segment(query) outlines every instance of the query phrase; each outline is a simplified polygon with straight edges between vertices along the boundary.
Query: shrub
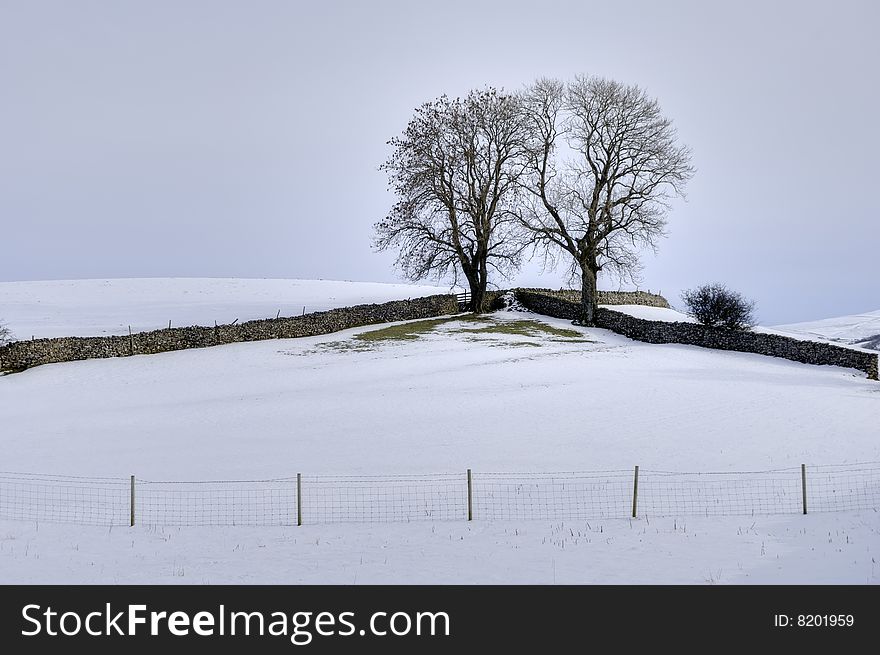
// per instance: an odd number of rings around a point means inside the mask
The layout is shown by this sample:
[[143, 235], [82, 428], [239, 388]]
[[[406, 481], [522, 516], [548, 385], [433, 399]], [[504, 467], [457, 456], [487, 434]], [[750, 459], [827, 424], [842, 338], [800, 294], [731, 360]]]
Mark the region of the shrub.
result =
[[681, 296], [687, 308], [687, 313], [703, 325], [724, 327], [730, 329], [747, 329], [754, 324], [754, 302], [746, 299], [739, 293], [731, 290], [722, 284], [706, 284], [694, 289], [682, 292]]

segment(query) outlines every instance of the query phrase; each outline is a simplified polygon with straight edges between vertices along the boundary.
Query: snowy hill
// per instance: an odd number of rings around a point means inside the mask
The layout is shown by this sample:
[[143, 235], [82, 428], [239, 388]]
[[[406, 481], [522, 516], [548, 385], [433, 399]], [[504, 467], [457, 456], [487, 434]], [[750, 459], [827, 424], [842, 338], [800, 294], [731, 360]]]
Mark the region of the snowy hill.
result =
[[[678, 345], [649, 345], [601, 329], [576, 327], [568, 321], [511, 311], [476, 319], [460, 317], [358, 328], [323, 336], [244, 343], [151, 355], [43, 366], [0, 378], [0, 443], [4, 471], [169, 480], [278, 479], [297, 475], [423, 475], [440, 473], [627, 470], [732, 472], [880, 461], [875, 423], [880, 399], [877, 383], [844, 368], [800, 364], [772, 357]], [[17, 507], [5, 500], [6, 518], [0, 518], [0, 582], [178, 583], [261, 582], [446, 582], [685, 582], [878, 582], [878, 513], [853, 511], [765, 516], [704, 516], [559, 520], [439, 521], [273, 527], [209, 526], [107, 528], [16, 519]], [[14, 328], [45, 334], [102, 333], [132, 321], [132, 328], [248, 317], [303, 310], [443, 292], [434, 287], [270, 280], [208, 281], [164, 281], [152, 292], [143, 280], [0, 284], [0, 308]], [[672, 310], [617, 307], [652, 319], [681, 320]]]
[[[636, 342], [606, 330], [580, 328], [565, 320], [505, 311], [487, 317], [487, 328], [459, 319], [439, 319], [437, 327], [422, 334], [363, 341], [357, 335], [384, 328], [369, 326], [321, 336], [245, 343], [151, 355], [47, 365], [0, 378], [0, 440], [5, 470], [96, 476], [133, 473], [156, 479], [273, 478], [301, 471], [338, 474], [419, 473], [473, 469], [487, 471], [542, 471], [628, 468], [635, 463], [664, 470], [741, 470], [880, 459], [880, 447], [873, 426], [878, 409], [878, 384], [848, 369], [801, 364], [764, 356], [679, 345], [654, 345]], [[516, 335], [516, 321], [535, 321], [550, 328], [577, 332], [578, 337]]]
[[806, 337], [814, 337], [875, 350], [880, 350], [880, 310], [872, 312], [800, 323], [775, 326], [776, 330]]
[[96, 336], [128, 333], [129, 325], [134, 332], [166, 328], [170, 319], [175, 326], [224, 324], [237, 319], [243, 321], [273, 317], [280, 311], [282, 317], [366, 303], [382, 302], [451, 292], [449, 287], [321, 280], [208, 278], [143, 278], [127, 279], [0, 282], [0, 318], [18, 339], [65, 336]]

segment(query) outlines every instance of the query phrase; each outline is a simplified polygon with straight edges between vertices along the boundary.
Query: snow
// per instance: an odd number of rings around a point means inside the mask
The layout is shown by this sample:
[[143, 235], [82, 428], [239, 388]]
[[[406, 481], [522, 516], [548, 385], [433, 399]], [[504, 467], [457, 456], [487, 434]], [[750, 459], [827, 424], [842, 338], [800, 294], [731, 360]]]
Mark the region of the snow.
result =
[[866, 313], [807, 322], [775, 326], [775, 331], [839, 342], [880, 350], [880, 310]]
[[666, 322], [685, 322], [692, 323], [696, 321], [693, 318], [683, 313], [671, 308], [667, 308], [637, 305], [609, 305], [603, 307], [639, 318], [647, 320]]
[[170, 319], [173, 326], [209, 325], [273, 317], [280, 310], [282, 317], [366, 303], [383, 302], [450, 292], [450, 287], [319, 280], [272, 279], [175, 278], [124, 279], [10, 282], [0, 282], [0, 317], [18, 339], [66, 336], [97, 336], [109, 334], [128, 334], [129, 325], [134, 332], [166, 328]]
[[[4, 469], [78, 475], [135, 475], [153, 479], [276, 478], [302, 472], [343, 474], [456, 472], [469, 468], [497, 471], [536, 471], [646, 468], [705, 471], [880, 460], [880, 443], [873, 428], [880, 401], [877, 384], [848, 369], [810, 366], [768, 357], [683, 346], [641, 344], [604, 330], [577, 328], [567, 321], [539, 318], [548, 325], [580, 332], [591, 344], [497, 334], [479, 338], [453, 330], [472, 327], [455, 321], [417, 340], [377, 342], [372, 350], [351, 349], [353, 335], [377, 328], [367, 327], [319, 337], [247, 343], [153, 355], [48, 365], [0, 378], [0, 423], [3, 427]], [[535, 319], [535, 315], [505, 312], [494, 320]], [[523, 342], [541, 343], [534, 347], [516, 347]]]
[[[734, 471], [880, 460], [875, 421], [880, 411], [880, 385], [851, 370], [800, 364], [770, 357], [676, 345], [651, 345], [530, 313], [501, 312], [486, 319], [488, 327], [529, 320], [580, 334], [578, 339], [472, 331], [480, 325], [454, 318], [415, 339], [362, 342], [354, 338], [376, 326], [305, 339], [255, 342], [145, 356], [48, 365], [0, 378], [0, 441], [4, 470], [168, 480], [255, 479], [324, 474], [357, 475], [478, 471], [527, 472], [622, 469], [690, 471]], [[345, 582], [680, 582], [875, 582], [880, 513], [866, 511], [761, 517], [647, 517], [594, 521], [524, 521], [317, 525], [287, 528], [205, 527], [115, 529], [0, 520], [0, 582]], [[90, 329], [112, 323], [105, 299], [79, 297], [87, 309], [55, 313], [55, 330]], [[296, 293], [319, 304], [322, 283], [303, 283]], [[368, 291], [334, 283], [339, 300]], [[222, 306], [219, 297], [194, 309]], [[38, 314], [22, 306], [19, 316]], [[244, 314], [230, 301], [230, 314]], [[43, 297], [63, 298], [60, 290]]]
[[595, 521], [452, 522], [369, 525], [357, 524], [264, 528], [108, 528], [0, 521], [0, 581], [6, 584], [245, 584], [631, 584], [745, 584], [758, 583], [877, 584], [880, 580], [878, 521], [876, 514], [845, 513], [802, 516], [626, 519]]

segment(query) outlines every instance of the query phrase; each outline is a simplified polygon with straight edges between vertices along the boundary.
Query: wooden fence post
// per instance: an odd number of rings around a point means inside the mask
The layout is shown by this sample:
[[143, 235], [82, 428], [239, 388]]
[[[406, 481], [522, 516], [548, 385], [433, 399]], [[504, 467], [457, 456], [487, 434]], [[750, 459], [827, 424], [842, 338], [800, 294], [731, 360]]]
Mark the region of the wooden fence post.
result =
[[301, 473], [297, 473], [297, 526], [302, 526], [302, 490]]
[[131, 474], [130, 479], [130, 527], [133, 527], [135, 524], [135, 476]]
[[806, 477], [806, 473], [805, 466], [803, 463], [801, 466], [802, 496], [802, 502], [803, 514], [807, 514], [807, 496]]
[[634, 471], [633, 501], [632, 508], [632, 517], [635, 518], [637, 517], [637, 503], [638, 489], [639, 467], [640, 466], [636, 465]]
[[468, 521], [472, 521], [473, 512], [472, 509], [472, 472], [469, 467], [467, 470], [467, 499]]

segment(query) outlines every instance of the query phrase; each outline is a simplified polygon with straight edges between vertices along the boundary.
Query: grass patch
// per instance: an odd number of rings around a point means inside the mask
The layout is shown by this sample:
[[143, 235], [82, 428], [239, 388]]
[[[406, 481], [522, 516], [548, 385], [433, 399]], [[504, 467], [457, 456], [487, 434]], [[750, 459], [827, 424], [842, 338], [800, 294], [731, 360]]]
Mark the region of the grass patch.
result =
[[473, 328], [463, 328], [454, 331], [459, 333], [484, 334], [505, 334], [530, 337], [534, 337], [546, 335], [569, 339], [583, 337], [582, 333], [569, 329], [559, 328], [535, 321], [529, 320], [493, 321], [489, 324]]
[[333, 342], [324, 342], [317, 344], [316, 350], [308, 351], [302, 354], [310, 354], [319, 351], [333, 351], [342, 353], [349, 352], [361, 352], [368, 351], [372, 349], [370, 345], [366, 343], [362, 343], [351, 341], [337, 341]]
[[[468, 315], [415, 321], [386, 327], [356, 334], [351, 341], [321, 344], [325, 348], [331, 348], [342, 352], [367, 350], [379, 343], [397, 341], [412, 341], [429, 334], [437, 332], [442, 325], [451, 323], [456, 325], [442, 333], [467, 335], [468, 339], [482, 341], [478, 335], [508, 335], [532, 338], [550, 337], [550, 341], [573, 343], [591, 343], [591, 339], [585, 339], [583, 334], [574, 330], [555, 327], [533, 320], [501, 320], [485, 315]], [[517, 346], [540, 347], [540, 343], [511, 341], [498, 342], [498, 346]]]
[[442, 319], [433, 319], [418, 321], [386, 327], [381, 329], [362, 333], [355, 335], [354, 339], [363, 342], [375, 342], [393, 340], [413, 340], [418, 339], [421, 335], [429, 333], [433, 331], [440, 325], [446, 322], [463, 319], [451, 318], [446, 318]]
[[[432, 333], [461, 335], [465, 340], [494, 347], [524, 347], [539, 348], [542, 344], [536, 340], [562, 343], [595, 343], [578, 331], [555, 327], [538, 321], [525, 319], [513, 320], [498, 319], [491, 316], [471, 314], [422, 320], [383, 327], [354, 335], [352, 339], [319, 343], [311, 350], [296, 354], [306, 355], [319, 352], [354, 353], [374, 350], [379, 344], [400, 341], [413, 341]], [[491, 338], [495, 335], [507, 335], [536, 339], [527, 341]], [[447, 329], [437, 330], [445, 324], [452, 324]]]

